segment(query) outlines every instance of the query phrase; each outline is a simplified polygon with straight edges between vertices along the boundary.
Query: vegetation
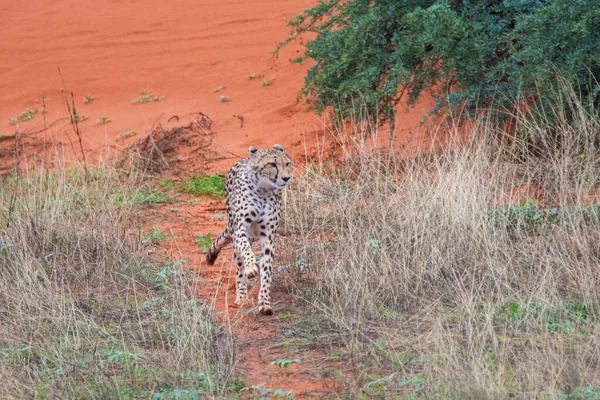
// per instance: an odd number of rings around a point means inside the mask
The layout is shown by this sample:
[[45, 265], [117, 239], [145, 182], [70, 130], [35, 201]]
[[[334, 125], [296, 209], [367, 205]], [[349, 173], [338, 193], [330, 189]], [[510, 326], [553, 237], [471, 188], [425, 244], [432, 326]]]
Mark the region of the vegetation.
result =
[[206, 176], [203, 173], [196, 176], [188, 179], [182, 180], [180, 184], [181, 189], [185, 192], [197, 195], [205, 195], [217, 198], [224, 198], [224, 187], [225, 179], [217, 174], [213, 174]]
[[202, 253], [206, 253], [210, 248], [212, 244], [211, 234], [209, 233], [204, 236], [196, 236], [194, 240], [198, 247], [200, 252]]
[[107, 166], [85, 171], [76, 168], [48, 170], [27, 176], [7, 176], [0, 181], [0, 358], [0, 397], [7, 398], [197, 398], [202, 395], [221, 398], [242, 389], [243, 385], [233, 377], [234, 353], [230, 332], [217, 323], [210, 307], [194, 297], [194, 289], [181, 260], [158, 261], [146, 258], [146, 246], [164, 238], [164, 233], [154, 228], [147, 237], [127, 233], [135, 213], [138, 196], [145, 191], [134, 171], [126, 176]]
[[17, 123], [18, 122], [24, 122], [34, 118], [37, 113], [37, 109], [27, 108], [26, 107], [25, 111], [19, 114], [15, 117], [13, 118], [9, 118], [9, 122], [13, 125]]
[[167, 239], [170, 235], [166, 233], [159, 228], [154, 225], [149, 232], [141, 232], [141, 238], [144, 243], [148, 243], [152, 245], [156, 245], [163, 241]]
[[122, 129], [119, 134], [120, 137], [125, 138], [129, 137], [134, 136], [137, 134], [135, 131]]
[[600, 29], [600, 8], [595, 0], [568, 2], [560, 0], [489, 0], [476, 2], [460, 0], [435, 0], [417, 1], [323, 0], [290, 20], [291, 36], [277, 48], [309, 32], [305, 53], [294, 62], [311, 59], [315, 62], [308, 72], [302, 92], [319, 113], [330, 107], [337, 117], [343, 119], [358, 116], [378, 117], [379, 122], [393, 121], [395, 105], [402, 100], [412, 105], [423, 91], [435, 96], [436, 104], [432, 111], [480, 111], [490, 108], [501, 117], [517, 113], [514, 103], [532, 105], [534, 111], [543, 113], [556, 99], [551, 96], [564, 78], [569, 86], [577, 88], [577, 95], [588, 109], [600, 110], [600, 89], [596, 80], [600, 75], [600, 44], [597, 33]]
[[165, 96], [161, 95], [156, 95], [146, 90], [143, 90], [138, 98], [131, 101], [131, 104], [142, 104], [151, 102], [155, 102], [163, 100]]
[[[336, 166], [317, 164], [286, 189], [282, 253], [288, 256], [287, 266], [278, 267], [275, 282], [282, 282], [313, 317], [320, 314], [326, 324], [314, 324], [307, 345], [340, 343], [341, 356], [352, 360], [354, 374], [344, 371], [343, 391], [378, 398], [596, 398], [600, 396], [599, 342], [600, 302], [597, 195], [600, 154], [594, 150], [581, 154], [582, 142], [588, 150], [600, 132], [598, 117], [585, 109], [582, 103], [575, 103], [546, 122], [530, 122], [542, 136], [558, 128], [563, 139], [559, 148], [542, 156], [524, 149], [525, 157], [516, 158], [511, 143], [480, 140], [465, 146], [458, 138], [446, 151], [404, 160], [360, 147], [343, 149], [348, 156]], [[489, 137], [490, 123], [473, 127], [472, 137]], [[296, 332], [306, 331], [310, 324], [295, 311]], [[529, 187], [537, 196], [521, 195], [514, 188]]]

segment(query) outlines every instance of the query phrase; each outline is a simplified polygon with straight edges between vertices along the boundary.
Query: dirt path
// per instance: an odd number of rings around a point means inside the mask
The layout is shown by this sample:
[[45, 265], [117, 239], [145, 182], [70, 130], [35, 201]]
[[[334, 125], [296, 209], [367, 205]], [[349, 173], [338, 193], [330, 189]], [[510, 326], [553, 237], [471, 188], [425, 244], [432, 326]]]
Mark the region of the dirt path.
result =
[[[227, 224], [222, 218], [226, 213], [223, 200], [216, 200], [203, 196], [179, 195], [177, 201], [151, 209], [144, 217], [145, 226], [142, 230], [147, 231], [156, 226], [169, 235], [169, 238], [157, 246], [157, 252], [175, 260], [187, 260], [189, 267], [198, 272], [197, 296], [212, 306], [219, 320], [230, 327], [235, 336], [238, 353], [238, 370], [246, 385], [261, 385], [261, 389], [273, 389], [291, 393], [296, 399], [311, 398], [321, 398], [333, 395], [336, 391], [336, 382], [330, 379], [324, 378], [324, 369], [329, 363], [323, 349], [318, 349], [299, 352], [295, 349], [285, 346], [285, 340], [293, 339], [294, 333], [289, 331], [290, 321], [288, 309], [293, 306], [293, 301], [282, 291], [274, 290], [273, 295], [275, 316], [270, 317], [260, 315], [252, 305], [239, 308], [233, 304], [235, 297], [235, 265], [232, 261], [232, 248], [225, 248], [214, 266], [208, 266], [194, 241], [194, 237], [211, 233], [214, 238]], [[278, 360], [300, 360], [284, 368], [271, 364]], [[258, 285], [254, 284], [250, 291], [251, 298], [257, 299]]]

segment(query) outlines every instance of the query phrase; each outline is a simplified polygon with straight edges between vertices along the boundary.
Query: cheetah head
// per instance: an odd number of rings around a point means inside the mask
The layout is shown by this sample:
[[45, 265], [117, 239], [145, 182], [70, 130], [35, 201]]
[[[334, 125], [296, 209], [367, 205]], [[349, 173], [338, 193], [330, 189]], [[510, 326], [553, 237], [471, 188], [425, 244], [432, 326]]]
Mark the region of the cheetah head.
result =
[[248, 151], [250, 158], [251, 165], [257, 173], [259, 180], [259, 186], [268, 188], [283, 189], [291, 182], [291, 161], [285, 152], [283, 147], [277, 143], [271, 148], [263, 148], [257, 149], [251, 146], [249, 147]]

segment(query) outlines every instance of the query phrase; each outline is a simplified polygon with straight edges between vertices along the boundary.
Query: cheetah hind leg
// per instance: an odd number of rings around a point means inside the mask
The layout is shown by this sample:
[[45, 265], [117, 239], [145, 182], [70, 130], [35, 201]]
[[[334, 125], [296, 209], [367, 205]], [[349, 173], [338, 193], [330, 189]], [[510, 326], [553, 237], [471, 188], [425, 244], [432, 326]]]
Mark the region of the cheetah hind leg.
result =
[[241, 257], [234, 253], [236, 264], [236, 297], [235, 304], [240, 306], [247, 300], [248, 296], [248, 292], [246, 280], [244, 276], [244, 266]]
[[244, 273], [246, 278], [248, 279], [252, 279], [259, 276], [259, 268], [257, 262], [256, 256], [251, 252], [251, 256], [249, 258], [247, 263], [246, 264]]
[[255, 260], [251, 260], [254, 262], [249, 263], [245, 270], [245, 275], [247, 279], [252, 279], [258, 276], [259, 274], [259, 270]]

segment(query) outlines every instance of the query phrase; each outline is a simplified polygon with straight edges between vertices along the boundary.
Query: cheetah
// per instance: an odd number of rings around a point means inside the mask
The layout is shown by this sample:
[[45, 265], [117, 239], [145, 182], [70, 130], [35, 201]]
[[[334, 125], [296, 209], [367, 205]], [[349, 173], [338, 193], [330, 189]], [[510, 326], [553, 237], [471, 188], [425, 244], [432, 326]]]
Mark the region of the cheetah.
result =
[[[236, 162], [231, 168], [225, 180], [225, 193], [228, 225], [212, 244], [206, 256], [207, 264], [213, 265], [223, 247], [232, 242], [236, 264], [236, 304], [241, 305], [248, 297], [247, 280], [260, 275], [259, 312], [264, 315], [272, 315], [271, 298], [271, 286], [274, 254], [273, 249], [274, 236], [278, 228], [281, 214], [281, 191], [291, 182], [291, 161], [281, 145], [276, 144], [271, 148], [263, 148], [257, 149], [251, 146], [248, 148], [249, 157]], [[250, 244], [253, 240], [259, 240], [261, 245], [260, 272]]]

